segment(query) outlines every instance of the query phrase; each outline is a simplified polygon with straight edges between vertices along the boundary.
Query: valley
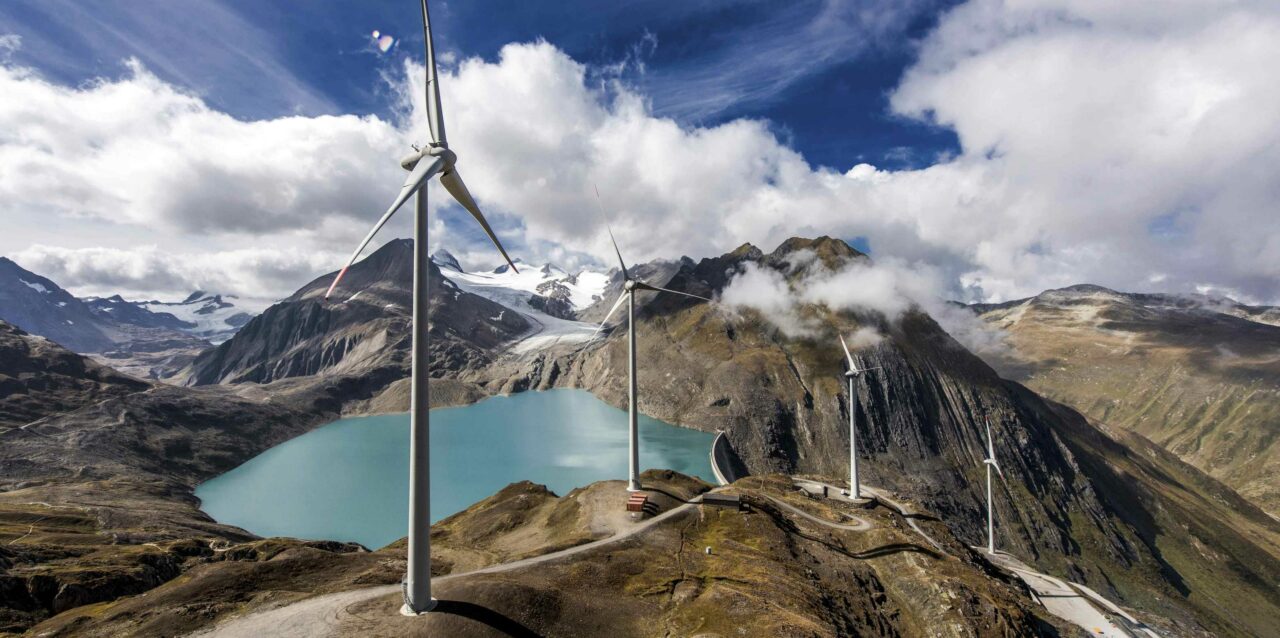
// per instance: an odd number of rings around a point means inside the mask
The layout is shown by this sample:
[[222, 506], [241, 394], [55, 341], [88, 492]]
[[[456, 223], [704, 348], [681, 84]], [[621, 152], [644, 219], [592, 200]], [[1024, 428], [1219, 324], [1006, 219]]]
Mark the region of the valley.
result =
[[[11, 562], [30, 610], [11, 611], [10, 629], [39, 621], [72, 633], [206, 628], [286, 592], [284, 601], [397, 580], [403, 569], [402, 551], [255, 537], [209, 519], [193, 498], [194, 487], [274, 445], [342, 416], [404, 411], [406, 405], [408, 242], [393, 241], [352, 267], [334, 299], [319, 300], [332, 276], [321, 276], [191, 361], [182, 387], [91, 371], [72, 371], [80, 399], [26, 414], [4, 433], [2, 505], [16, 523], [0, 542], [36, 547]], [[960, 549], [981, 543], [986, 499], [982, 492], [983, 419], [990, 417], [1008, 482], [997, 493], [1002, 548], [1037, 569], [1087, 585], [1169, 635], [1267, 635], [1280, 619], [1273, 573], [1280, 573], [1280, 524], [1224, 486], [1137, 434], [1099, 424], [1000, 375], [916, 309], [893, 321], [873, 313], [836, 313], [817, 306], [806, 311], [844, 333], [868, 326], [885, 337], [858, 354], [874, 370], [859, 383], [858, 411], [864, 480], [935, 515], [929, 529]], [[815, 339], [788, 337], [752, 312], [732, 314], [685, 296], [645, 293], [639, 311], [641, 410], [653, 418], [724, 435], [732, 462], [754, 476], [814, 475], [832, 481], [847, 471], [848, 417], [840, 352]], [[809, 555], [832, 571], [795, 576], [809, 581], [770, 590], [792, 616], [764, 628], [839, 633], [856, 626], [908, 633], [937, 620], [958, 636], [970, 632], [1037, 633], [1056, 622], [1018, 596], [994, 593], [1010, 585], [962, 557], [954, 577], [971, 589], [944, 594], [1005, 610], [994, 615], [970, 608], [954, 618], [921, 603], [941, 594], [913, 549], [872, 573], [795, 537], [797, 523], [733, 518], [730, 527], [682, 532], [674, 520], [654, 528], [655, 540], [629, 545], [641, 577], [673, 538], [733, 539], [727, 561], [709, 572], [717, 554], [660, 568], [700, 574], [694, 590], [662, 576], [652, 588], [628, 577], [615, 583], [618, 614], [661, 609], [671, 628], [697, 627], [691, 616], [742, 608], [738, 598], [760, 589], [743, 562]], [[614, 406], [625, 405], [625, 339], [614, 329], [592, 342], [570, 336], [596, 329], [588, 322], [554, 316], [529, 290], [497, 283], [502, 273], [465, 275], [442, 259], [432, 267], [432, 405], [472, 403], [488, 396], [560, 388], [582, 388]], [[747, 263], [794, 277], [815, 264], [836, 268], [863, 257], [839, 239], [793, 239], [769, 253], [748, 245], [716, 258], [636, 265], [656, 285], [715, 297]], [[612, 555], [586, 552], [558, 572], [518, 580], [520, 607], [508, 608], [487, 597], [493, 576], [440, 587], [543, 631], [558, 632], [593, 608], [564, 589]], [[141, 573], [125, 588], [93, 587], [68, 580], [84, 554], [67, 554], [56, 526], [79, 525], [103, 546], [100, 573]], [[616, 295], [616, 272], [583, 290], [559, 293], [579, 319], [601, 316]], [[88, 590], [74, 605], [37, 596], [36, 573]], [[135, 557], [114, 557], [119, 538], [141, 555], [160, 554], [175, 567], [141, 572]], [[522, 543], [523, 552], [550, 551], [568, 540], [550, 538]], [[81, 512], [84, 518], [61, 522], [43, 508]], [[52, 378], [57, 364], [31, 363], [32, 373]], [[485, 550], [474, 566], [510, 560]], [[847, 573], [862, 574], [849, 586], [830, 580]], [[194, 605], [207, 611], [192, 616], [174, 615]], [[469, 539], [459, 547], [485, 548], [485, 540]], [[528, 530], [556, 528], [541, 517]], [[157, 587], [147, 596], [147, 604], [130, 593]], [[480, 515], [484, 501], [458, 516]], [[165, 515], [133, 515], [141, 506]]]

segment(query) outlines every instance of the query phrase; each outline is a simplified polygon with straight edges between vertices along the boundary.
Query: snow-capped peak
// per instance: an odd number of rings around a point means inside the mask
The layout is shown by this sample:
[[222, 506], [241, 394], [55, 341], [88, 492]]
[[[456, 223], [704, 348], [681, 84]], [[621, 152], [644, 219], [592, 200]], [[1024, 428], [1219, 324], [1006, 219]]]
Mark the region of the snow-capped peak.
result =
[[431, 255], [431, 259], [439, 268], [451, 270], [461, 273], [465, 272], [456, 258], [448, 250], [441, 249]]
[[194, 324], [195, 327], [184, 331], [206, 339], [216, 344], [226, 340], [251, 319], [253, 315], [228, 300], [237, 298], [197, 290], [180, 302], [166, 302], [152, 301], [139, 303], [141, 307], [152, 312], [161, 313], [168, 313], [187, 323]]
[[553, 278], [562, 278], [567, 277], [569, 273], [553, 263], [548, 262], [542, 266], [539, 270], [544, 277]]
[[[508, 273], [511, 269], [510, 265], [504, 263], [500, 265], [491, 271], [491, 273], [499, 275]], [[511, 263], [518, 264], [525, 264], [520, 258], [515, 258]]]

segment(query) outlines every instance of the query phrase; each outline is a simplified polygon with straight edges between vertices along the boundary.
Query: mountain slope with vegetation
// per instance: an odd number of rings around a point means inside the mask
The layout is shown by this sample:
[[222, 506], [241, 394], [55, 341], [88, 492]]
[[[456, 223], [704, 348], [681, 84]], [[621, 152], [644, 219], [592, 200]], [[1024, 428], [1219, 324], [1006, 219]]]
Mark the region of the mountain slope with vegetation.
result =
[[[874, 328], [884, 340], [858, 353], [867, 367], [881, 367], [859, 382], [858, 423], [864, 481], [907, 496], [942, 514], [965, 542], [980, 544], [984, 530], [984, 420], [990, 418], [996, 437], [996, 452], [1008, 476], [995, 505], [1013, 551], [1048, 572], [1066, 574], [1128, 604], [1221, 634], [1253, 635], [1280, 620], [1280, 598], [1269, 574], [1280, 567], [1280, 524], [1238, 498], [1230, 500], [1240, 508], [1224, 508], [1209, 494], [1230, 498], [1230, 490], [1191, 491], [1182, 486], [1208, 480], [1172, 457], [1142, 462], [1071, 409], [1045, 401], [1019, 384], [1006, 380], [949, 336], [927, 315], [915, 309], [892, 321], [879, 314], [839, 312], [815, 305], [803, 311], [847, 335], [859, 328]], [[657, 294], [648, 299], [639, 314], [641, 411], [660, 419], [706, 430], [721, 430], [750, 472], [846, 474], [848, 470], [848, 408], [843, 377], [843, 360], [834, 329], [811, 337], [789, 337], [753, 311], [731, 313], [676, 295]], [[617, 330], [601, 345], [571, 352], [550, 351], [501, 363], [469, 377], [492, 392], [567, 386], [586, 388], [615, 405], [626, 405], [625, 330]], [[716, 295], [749, 263], [796, 281], [805, 275], [796, 264], [835, 269], [866, 258], [836, 239], [790, 240], [769, 254], [748, 245], [718, 258], [683, 264], [662, 286], [708, 296]], [[1233, 596], [1219, 598], [1214, 591], [1233, 590]]]
[[1226, 300], [1122, 293], [1095, 286], [1084, 285], [1046, 292], [1033, 298], [973, 308], [1002, 338], [1008, 349], [985, 355], [1005, 376], [1022, 382], [1039, 393], [1072, 406], [1096, 420], [1143, 435], [1236, 490], [1273, 515], [1280, 513], [1280, 396], [1280, 327], [1264, 322], [1276, 309], [1240, 306]]

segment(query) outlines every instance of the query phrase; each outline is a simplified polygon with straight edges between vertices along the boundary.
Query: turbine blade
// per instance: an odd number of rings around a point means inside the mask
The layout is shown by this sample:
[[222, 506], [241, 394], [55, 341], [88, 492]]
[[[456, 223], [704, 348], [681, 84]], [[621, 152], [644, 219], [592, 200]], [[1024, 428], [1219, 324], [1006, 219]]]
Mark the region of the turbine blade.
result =
[[600, 213], [606, 224], [607, 230], [619, 261], [624, 279], [630, 279], [629, 274], [617, 243], [612, 232], [608, 217], [604, 210], [598, 189], [593, 185], [597, 199], [598, 207]]
[[985, 419], [988, 448], [988, 456], [994, 464], [995, 457], [993, 440], [990, 426], [989, 419]]
[[690, 293], [654, 286], [640, 281], [636, 281], [634, 286], [638, 289], [660, 292], [667, 292], [682, 295], [709, 302], [711, 302], [711, 299]]
[[421, 10], [424, 30], [426, 59], [425, 64], [426, 80], [425, 84], [426, 96], [426, 103], [430, 133], [433, 141], [440, 145], [447, 145], [444, 122], [438, 84], [438, 77], [436, 65], [436, 60], [427, 4], [427, 0], [421, 0]]
[[347, 271], [357, 260], [364, 249], [378, 232], [410, 197], [435, 174], [443, 163], [443, 159], [435, 158], [430, 163], [425, 156], [419, 161], [402, 186], [400, 193], [392, 204], [357, 247], [346, 264], [339, 272], [324, 295], [326, 299], [331, 295]]
[[850, 371], [858, 371], [846, 342], [843, 338], [842, 334], [838, 334], [842, 347], [846, 355]]
[[627, 298], [628, 292], [624, 291], [602, 321], [600, 325], [590, 338], [593, 340], [599, 335], [600, 331], [604, 328], [608, 321], [622, 304], [623, 300]]
[[478, 206], [470, 194], [456, 167], [441, 176], [441, 182], [452, 196], [474, 217], [500, 252], [513, 271], [519, 272], [517, 267], [507, 253], [483, 215]]

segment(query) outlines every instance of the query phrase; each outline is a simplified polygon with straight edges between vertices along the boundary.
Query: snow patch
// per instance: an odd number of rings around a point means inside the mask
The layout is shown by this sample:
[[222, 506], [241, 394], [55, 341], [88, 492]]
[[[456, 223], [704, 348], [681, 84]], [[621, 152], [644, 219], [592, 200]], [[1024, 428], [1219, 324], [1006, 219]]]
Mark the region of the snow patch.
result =
[[215, 345], [225, 341], [235, 334], [244, 323], [239, 315], [252, 314], [230, 302], [224, 296], [197, 291], [181, 302], [167, 302], [151, 301], [137, 303], [142, 308], [155, 313], [168, 313], [187, 323], [195, 324], [195, 328], [188, 328], [183, 331], [208, 340]]
[[557, 267], [538, 269], [525, 267], [520, 273], [511, 272], [509, 268], [502, 272], [467, 273], [452, 271], [445, 278], [460, 290], [486, 298], [522, 315], [534, 328], [511, 348], [514, 353], [521, 354], [537, 351], [558, 344], [585, 343], [595, 334], [597, 326], [592, 323], [561, 319], [544, 313], [531, 306], [528, 301], [537, 291], [538, 285], [554, 280], [569, 289], [571, 303], [576, 311], [592, 304], [603, 291], [608, 281], [607, 274], [587, 272], [579, 273], [575, 283]]
[[48, 294], [51, 292], [48, 288], [41, 284], [37, 283], [28, 282], [19, 278], [19, 281], [28, 287], [40, 293], [44, 294]]

